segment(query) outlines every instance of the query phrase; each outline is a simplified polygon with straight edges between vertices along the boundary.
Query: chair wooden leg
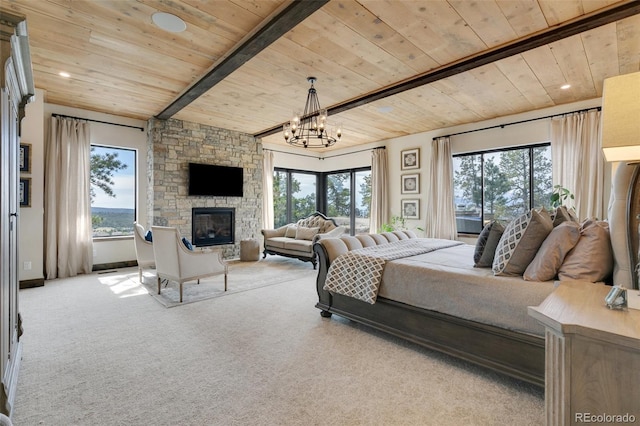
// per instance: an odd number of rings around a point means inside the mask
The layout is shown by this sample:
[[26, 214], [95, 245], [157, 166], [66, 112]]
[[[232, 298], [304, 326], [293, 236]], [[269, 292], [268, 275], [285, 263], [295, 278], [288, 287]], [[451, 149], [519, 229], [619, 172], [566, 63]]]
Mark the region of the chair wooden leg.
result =
[[158, 275], [157, 279], [158, 289], [158, 294], [161, 294], [161, 279]]
[[179, 302], [182, 303], [183, 301], [183, 283], [181, 283], [179, 284], [180, 290], [179, 288], [180, 294]]
[[224, 290], [226, 293], [227, 289], [227, 275], [225, 272], [224, 277]]

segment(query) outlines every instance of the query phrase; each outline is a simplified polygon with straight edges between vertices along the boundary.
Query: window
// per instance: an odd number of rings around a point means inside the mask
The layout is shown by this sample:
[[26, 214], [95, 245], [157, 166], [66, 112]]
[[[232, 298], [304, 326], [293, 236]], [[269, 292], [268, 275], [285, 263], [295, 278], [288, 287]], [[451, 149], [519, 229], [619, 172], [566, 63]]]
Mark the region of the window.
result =
[[327, 215], [335, 220], [337, 224], [346, 227], [349, 234], [353, 235], [359, 233], [369, 232], [369, 225], [371, 194], [371, 171], [369, 167], [365, 169], [355, 169], [325, 174], [326, 196], [326, 207]]
[[274, 171], [273, 191], [274, 205], [274, 226], [279, 227], [308, 216], [317, 211], [326, 212], [326, 215], [355, 233], [368, 232], [369, 226], [371, 191], [371, 168], [365, 168], [326, 173], [318, 173], [280, 169]]
[[309, 216], [317, 210], [317, 175], [311, 172], [293, 171], [278, 169], [274, 171], [273, 191], [274, 205], [274, 223], [276, 228], [296, 221], [302, 218]]
[[133, 224], [135, 220], [136, 192], [136, 150], [130, 149], [91, 145], [91, 184], [90, 188], [93, 238], [133, 235]]
[[453, 157], [454, 173], [454, 194], [456, 206], [456, 220], [459, 233], [479, 234], [486, 223], [494, 219], [509, 221], [534, 207], [543, 206], [550, 209], [550, 199], [552, 192], [552, 169], [550, 144], [458, 155]]

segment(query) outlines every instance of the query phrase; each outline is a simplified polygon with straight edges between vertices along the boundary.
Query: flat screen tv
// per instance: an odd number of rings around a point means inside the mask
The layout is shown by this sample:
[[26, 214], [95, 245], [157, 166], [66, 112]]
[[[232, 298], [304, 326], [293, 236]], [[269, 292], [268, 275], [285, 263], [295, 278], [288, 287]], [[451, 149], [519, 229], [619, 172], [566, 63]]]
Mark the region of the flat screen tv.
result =
[[215, 196], [238, 197], [243, 197], [243, 169], [240, 167], [233, 167], [207, 164], [189, 163], [189, 169], [188, 194], [191, 196]]

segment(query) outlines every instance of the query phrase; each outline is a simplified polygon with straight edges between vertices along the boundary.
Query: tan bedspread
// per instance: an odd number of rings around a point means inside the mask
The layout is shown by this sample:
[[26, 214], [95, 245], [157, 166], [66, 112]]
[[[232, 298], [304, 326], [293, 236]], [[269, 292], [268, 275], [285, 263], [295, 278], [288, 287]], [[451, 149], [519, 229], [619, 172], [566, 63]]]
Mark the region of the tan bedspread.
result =
[[494, 276], [490, 268], [473, 268], [474, 245], [464, 244], [420, 255], [389, 261], [386, 265], [377, 297], [401, 302], [409, 305], [511, 330], [544, 336], [544, 328], [527, 314], [527, 306], [538, 306], [555, 288], [554, 281], [526, 281], [519, 277]]
[[339, 256], [331, 263], [324, 286], [325, 290], [358, 299], [371, 304], [375, 303], [386, 263], [391, 260], [400, 259], [427, 253], [463, 244], [458, 241], [439, 239], [409, 239], [382, 245], [353, 250]]

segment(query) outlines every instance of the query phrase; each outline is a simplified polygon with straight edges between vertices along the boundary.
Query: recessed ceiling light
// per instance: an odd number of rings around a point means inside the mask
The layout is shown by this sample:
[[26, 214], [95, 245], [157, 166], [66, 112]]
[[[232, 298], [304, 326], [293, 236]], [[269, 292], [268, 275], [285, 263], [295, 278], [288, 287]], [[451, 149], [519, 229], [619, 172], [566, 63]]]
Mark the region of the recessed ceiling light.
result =
[[152, 15], [152, 20], [155, 25], [162, 29], [166, 31], [177, 33], [186, 30], [186, 23], [182, 19], [175, 15], [169, 13], [161, 12], [157, 12]]
[[565, 84], [560, 87], [562, 90], [566, 90], [570, 88], [572, 86], [569, 84]]
[[66, 72], [61, 71], [60, 73], [59, 71], [59, 76], [66, 78], [70, 78], [70, 74]]

